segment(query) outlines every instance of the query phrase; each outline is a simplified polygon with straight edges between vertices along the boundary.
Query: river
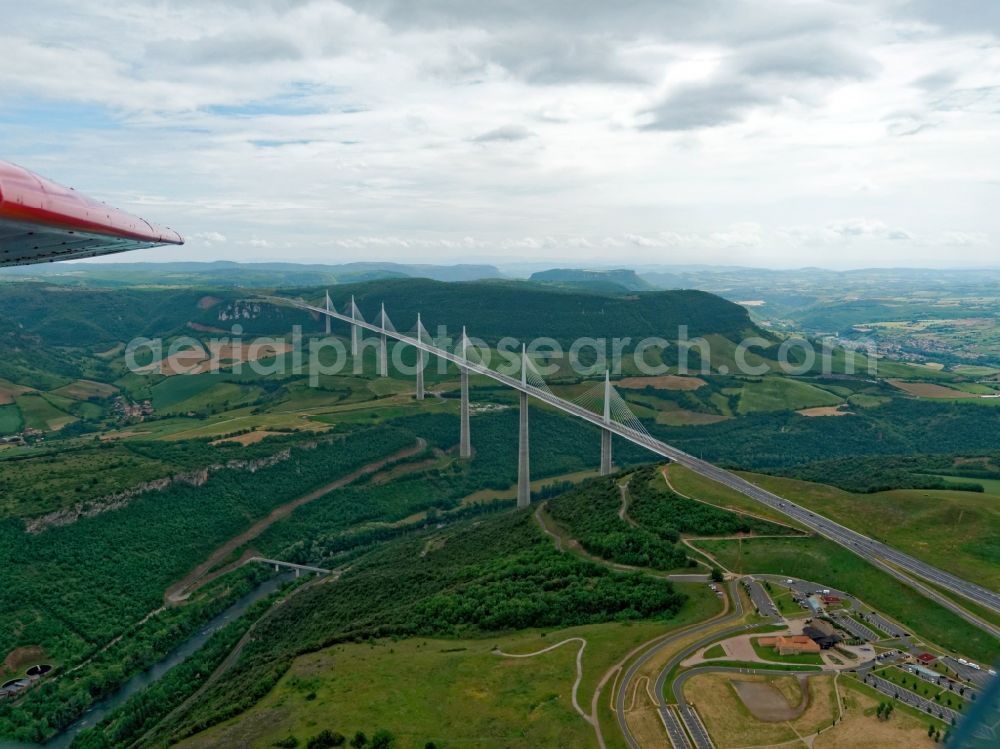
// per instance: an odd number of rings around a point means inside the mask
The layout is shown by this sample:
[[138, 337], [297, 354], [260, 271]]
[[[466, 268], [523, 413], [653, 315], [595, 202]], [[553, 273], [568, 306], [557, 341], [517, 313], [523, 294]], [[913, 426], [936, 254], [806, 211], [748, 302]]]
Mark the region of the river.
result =
[[65, 730], [44, 744], [21, 743], [0, 739], [0, 749], [67, 749], [80, 732], [99, 723], [105, 716], [128, 699], [133, 694], [158, 681], [168, 672], [198, 651], [213, 634], [229, 623], [242, 616], [252, 604], [275, 591], [280, 585], [294, 577], [291, 572], [278, 575], [266, 580], [207, 623], [148, 670], [134, 676], [124, 683], [118, 691], [94, 704], [85, 714]]

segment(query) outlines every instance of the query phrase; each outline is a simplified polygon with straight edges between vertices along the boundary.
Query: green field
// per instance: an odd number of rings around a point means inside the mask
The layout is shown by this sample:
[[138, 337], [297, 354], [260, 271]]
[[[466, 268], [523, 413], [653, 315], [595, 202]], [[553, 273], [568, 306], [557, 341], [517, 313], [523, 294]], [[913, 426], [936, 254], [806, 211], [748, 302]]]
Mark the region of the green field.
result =
[[796, 410], [815, 407], [837, 405], [843, 402], [842, 398], [828, 391], [808, 383], [784, 377], [764, 377], [758, 381], [749, 381], [743, 385], [740, 396], [738, 409], [740, 414], [763, 411]]
[[77, 419], [58, 408], [42, 395], [38, 393], [27, 393], [16, 396], [16, 402], [21, 412], [26, 427], [46, 431], [56, 430]]
[[994, 494], [960, 491], [910, 489], [864, 494], [854, 494], [827, 485], [757, 474], [743, 474], [752, 482], [843, 524], [887, 543], [941, 568], [994, 589], [1000, 589], [1000, 508]]
[[192, 375], [177, 375], [164, 379], [152, 387], [152, 395], [153, 405], [156, 410], [168, 409], [186, 400], [202, 393], [221, 381], [221, 375], [212, 373], [204, 373]]
[[564, 639], [560, 632], [540, 642], [537, 635], [477, 640], [446, 640], [422, 639], [339, 646], [300, 657], [271, 693], [234, 724], [222, 724], [179, 745], [187, 748], [236, 745], [265, 748], [291, 734], [304, 746], [309, 737], [328, 727], [349, 737], [359, 730], [371, 736], [379, 729], [388, 729], [396, 736], [398, 749], [422, 749], [429, 740], [444, 748], [465, 746], [527, 748], [550, 746], [596, 747], [594, 731], [573, 709], [570, 699], [578, 643], [571, 643], [536, 658], [506, 659], [491, 652], [495, 645], [512, 652], [531, 652]]
[[0, 405], [0, 436], [21, 432], [23, 422], [19, 408], [15, 403], [4, 405]]
[[859, 557], [829, 541], [819, 538], [798, 539], [757, 538], [743, 540], [741, 544], [730, 540], [699, 540], [696, 545], [717, 557], [728, 568], [739, 571], [795, 576], [824, 583], [858, 596], [867, 604], [898, 620], [916, 634], [951, 652], [963, 654], [983, 662], [994, 662], [1000, 654], [1000, 645], [989, 635], [868, 564]]

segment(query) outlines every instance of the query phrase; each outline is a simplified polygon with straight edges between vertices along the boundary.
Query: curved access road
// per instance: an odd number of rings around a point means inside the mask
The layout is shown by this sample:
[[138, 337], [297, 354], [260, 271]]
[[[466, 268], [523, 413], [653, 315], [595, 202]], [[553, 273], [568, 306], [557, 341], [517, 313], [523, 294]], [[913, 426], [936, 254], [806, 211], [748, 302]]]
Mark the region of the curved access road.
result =
[[[711, 619], [683, 629], [669, 635], [658, 641], [641, 654], [625, 672], [619, 684], [614, 704], [618, 725], [629, 749], [642, 749], [629, 728], [626, 718], [626, 699], [629, 689], [639, 670], [663, 649], [697, 632], [706, 630], [728, 621], [738, 621], [744, 614], [742, 600], [739, 595], [737, 580], [732, 580], [729, 586], [729, 595], [732, 611], [719, 618]], [[673, 666], [669, 664], [658, 679], [656, 689], [659, 702], [658, 708], [662, 718], [669, 727], [670, 716], [665, 714], [666, 705], [662, 697], [662, 683]], [[746, 628], [742, 625], [722, 632], [715, 632], [697, 642], [724, 636], [729, 632], [738, 632]]]

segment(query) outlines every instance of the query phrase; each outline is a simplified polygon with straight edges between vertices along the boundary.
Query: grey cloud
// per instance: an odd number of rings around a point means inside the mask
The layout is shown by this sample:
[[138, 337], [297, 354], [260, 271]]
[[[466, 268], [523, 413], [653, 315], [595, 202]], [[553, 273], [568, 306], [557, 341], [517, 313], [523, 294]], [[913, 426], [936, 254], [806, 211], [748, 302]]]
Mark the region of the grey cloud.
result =
[[749, 48], [737, 57], [736, 65], [743, 74], [799, 78], [841, 78], [862, 79], [870, 77], [879, 69], [874, 59], [860, 51], [826, 39], [807, 36]]
[[652, 120], [641, 126], [647, 130], [688, 130], [737, 122], [753, 107], [780, 102], [784, 98], [800, 99], [810, 91], [803, 86], [813, 81], [826, 81], [840, 79], [865, 79], [875, 74], [879, 67], [870, 56], [821, 36], [810, 35], [784, 41], [780, 44], [768, 43], [748, 45], [734, 53], [707, 82], [688, 85], [672, 92], [659, 104], [639, 114]]
[[640, 126], [643, 130], [680, 131], [733, 123], [739, 120], [746, 111], [755, 106], [766, 103], [774, 98], [754, 91], [748, 84], [734, 81], [721, 81], [702, 85], [690, 86], [677, 90], [657, 105], [639, 114], [652, 120]]
[[623, 67], [617, 58], [616, 45], [608, 37], [555, 35], [548, 33], [530, 32], [504, 35], [491, 40], [477, 51], [485, 61], [496, 63], [524, 81], [543, 85], [558, 84], [582, 80], [626, 83], [644, 82], [644, 77]]
[[947, 32], [968, 33], [989, 33], [1000, 37], [1000, 4], [993, 0], [910, 0], [901, 10], [901, 14], [915, 18], [932, 24]]
[[442, 28], [475, 27], [496, 31], [535, 28], [550, 33], [579, 32], [633, 37], [640, 34], [647, 38], [681, 41], [713, 41], [775, 38], [829, 27], [832, 20], [844, 16], [849, 10], [830, 4], [805, 4], [798, 2], [786, 2], [762, 11], [759, 3], [749, 0], [620, 0], [616, 2], [601, 0], [495, 0], [489, 2], [471, 2], [467, 0], [423, 0], [418, 3], [411, 0], [339, 0], [359, 12], [378, 18], [390, 26], [406, 28]]
[[536, 134], [522, 126], [514, 125], [506, 125], [481, 134], [469, 140], [473, 142], [483, 143], [494, 142], [514, 142], [524, 140], [532, 137]]
[[258, 64], [302, 59], [303, 54], [297, 45], [288, 40], [277, 36], [257, 35], [224, 34], [204, 37], [188, 41], [175, 40], [155, 42], [149, 46], [149, 56], [155, 58], [166, 58], [196, 65]]
[[913, 81], [914, 85], [927, 91], [936, 92], [951, 87], [958, 78], [952, 71], [942, 70], [921, 77]]
[[469, 2], [465, 0], [426, 0], [417, 4], [408, 0], [340, 0], [358, 12], [378, 19], [392, 28], [434, 30], [472, 28], [485, 32], [483, 41], [467, 50], [484, 64], [495, 63], [530, 83], [551, 84], [581, 81], [641, 83], [660, 71], [635, 71], [622, 64], [617, 53], [622, 46], [639, 40], [682, 43], [703, 42], [733, 44], [776, 41], [826, 30], [845, 13], [841, 8], [825, 5], [810, 6], [792, 2], [764, 14], [758, 4], [747, 0], [628, 0], [612, 3], [602, 0], [494, 0], [490, 2]]

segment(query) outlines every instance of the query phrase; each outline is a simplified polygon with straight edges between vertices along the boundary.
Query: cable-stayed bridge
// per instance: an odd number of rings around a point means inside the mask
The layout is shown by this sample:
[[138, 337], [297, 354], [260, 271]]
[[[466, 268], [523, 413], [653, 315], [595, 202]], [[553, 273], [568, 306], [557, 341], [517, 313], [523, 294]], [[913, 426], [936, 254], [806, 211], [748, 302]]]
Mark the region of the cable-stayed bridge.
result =
[[[616, 435], [764, 504], [857, 554], [880, 569], [939, 603], [986, 632], [1000, 639], [1000, 629], [958, 605], [931, 585], [961, 596], [995, 613], [1000, 613], [1000, 594], [928, 564], [881, 542], [857, 532], [753, 484], [740, 476], [686, 453], [650, 435], [610, 384], [608, 376], [602, 384], [586, 392], [575, 402], [553, 394], [526, 355], [521, 356], [521, 377], [510, 376], [468, 359], [468, 339], [463, 328], [459, 354], [435, 346], [418, 316], [413, 334], [399, 332], [390, 322], [383, 303], [376, 324], [364, 320], [352, 296], [346, 314], [335, 311], [327, 293], [324, 307], [302, 301], [277, 297], [264, 297], [271, 303], [307, 310], [351, 325], [351, 354], [356, 357], [361, 348], [361, 330], [379, 335], [378, 363], [379, 375], [387, 375], [387, 338], [415, 347], [421, 356], [417, 372], [417, 398], [423, 398], [423, 368], [426, 353], [455, 364], [461, 374], [461, 404], [460, 453], [463, 458], [471, 455], [469, 423], [469, 374], [479, 374], [520, 392], [518, 506], [530, 504], [528, 397], [534, 398], [558, 410], [597, 426], [601, 431], [601, 473], [611, 472], [611, 435]], [[601, 399], [596, 388], [603, 392], [603, 413], [589, 408]]]

